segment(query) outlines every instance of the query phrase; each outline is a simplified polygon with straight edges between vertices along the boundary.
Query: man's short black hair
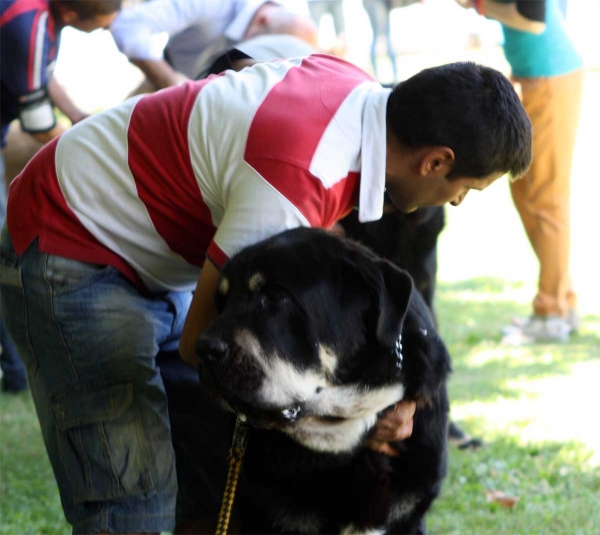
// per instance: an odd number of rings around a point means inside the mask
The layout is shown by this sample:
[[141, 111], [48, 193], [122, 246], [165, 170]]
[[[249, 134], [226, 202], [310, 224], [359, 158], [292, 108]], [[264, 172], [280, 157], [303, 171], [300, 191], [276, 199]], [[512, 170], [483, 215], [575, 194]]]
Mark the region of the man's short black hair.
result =
[[52, 0], [56, 3], [59, 3], [70, 10], [75, 11], [81, 20], [87, 20], [99, 15], [109, 15], [118, 11], [121, 10], [122, 0]]
[[392, 131], [403, 145], [409, 148], [424, 146], [446, 146], [452, 149], [455, 155], [455, 165], [447, 178], [465, 177], [482, 178], [498, 172], [509, 173], [514, 179], [522, 176], [527, 170], [531, 161], [532, 129], [531, 123], [510, 81], [497, 70], [470, 62], [458, 62], [424, 70], [395, 86], [387, 104], [387, 119]]

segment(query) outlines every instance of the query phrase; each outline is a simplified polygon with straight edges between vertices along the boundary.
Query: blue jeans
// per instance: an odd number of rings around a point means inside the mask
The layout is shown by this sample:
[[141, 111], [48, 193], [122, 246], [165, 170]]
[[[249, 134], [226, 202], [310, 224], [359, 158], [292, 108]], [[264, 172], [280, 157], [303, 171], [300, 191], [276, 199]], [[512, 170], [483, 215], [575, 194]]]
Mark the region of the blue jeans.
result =
[[17, 256], [5, 225], [0, 244], [0, 299], [7, 325], [26, 367], [31, 390], [45, 443], [58, 485], [65, 515], [76, 534], [102, 531], [121, 532], [156, 532], [173, 530], [175, 523], [177, 479], [165, 388], [156, 360], [158, 352], [176, 350], [191, 298], [191, 293], [142, 294], [115, 268], [80, 262], [39, 252], [36, 240], [22, 256]]

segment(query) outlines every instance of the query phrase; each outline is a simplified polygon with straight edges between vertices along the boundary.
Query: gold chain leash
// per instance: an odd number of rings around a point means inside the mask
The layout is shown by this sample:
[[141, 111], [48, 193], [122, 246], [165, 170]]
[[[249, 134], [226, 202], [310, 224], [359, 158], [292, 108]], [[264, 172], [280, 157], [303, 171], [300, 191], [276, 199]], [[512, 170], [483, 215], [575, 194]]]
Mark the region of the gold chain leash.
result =
[[247, 441], [247, 425], [237, 416], [235, 428], [232, 443], [229, 454], [229, 465], [226, 486], [224, 492], [216, 530], [216, 535], [226, 535], [228, 529], [236, 491]]

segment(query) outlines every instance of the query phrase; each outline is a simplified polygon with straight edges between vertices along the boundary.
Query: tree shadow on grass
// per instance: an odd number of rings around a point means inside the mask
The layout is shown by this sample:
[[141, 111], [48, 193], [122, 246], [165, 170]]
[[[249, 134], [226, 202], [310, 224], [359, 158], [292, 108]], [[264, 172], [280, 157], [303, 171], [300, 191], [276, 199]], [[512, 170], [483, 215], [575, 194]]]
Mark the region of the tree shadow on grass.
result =
[[565, 343], [542, 343], [519, 346], [503, 345], [501, 328], [509, 322], [511, 317], [529, 313], [529, 303], [518, 302], [523, 292], [523, 284], [492, 278], [479, 278], [455, 283], [444, 283], [439, 285], [436, 306], [441, 333], [452, 355], [454, 372], [451, 381], [451, 392], [453, 401], [477, 400], [488, 401], [499, 397], [510, 398], [521, 397], [522, 391], [513, 384], [520, 380], [532, 380], [557, 375], [567, 375], [575, 363], [590, 360], [600, 359], [600, 317], [591, 315], [584, 317], [581, 330]]

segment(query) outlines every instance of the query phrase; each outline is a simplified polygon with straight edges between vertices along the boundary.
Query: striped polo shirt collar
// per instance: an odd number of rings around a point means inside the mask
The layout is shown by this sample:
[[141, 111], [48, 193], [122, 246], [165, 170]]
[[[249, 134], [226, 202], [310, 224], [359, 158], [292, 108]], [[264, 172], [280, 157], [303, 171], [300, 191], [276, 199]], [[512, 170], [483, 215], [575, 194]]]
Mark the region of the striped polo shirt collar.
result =
[[391, 93], [391, 89], [382, 88], [379, 84], [373, 83], [372, 88], [367, 97], [363, 111], [361, 150], [361, 173], [359, 197], [359, 222], [366, 222], [379, 220], [383, 214], [385, 183], [386, 151], [386, 111], [388, 99]]

